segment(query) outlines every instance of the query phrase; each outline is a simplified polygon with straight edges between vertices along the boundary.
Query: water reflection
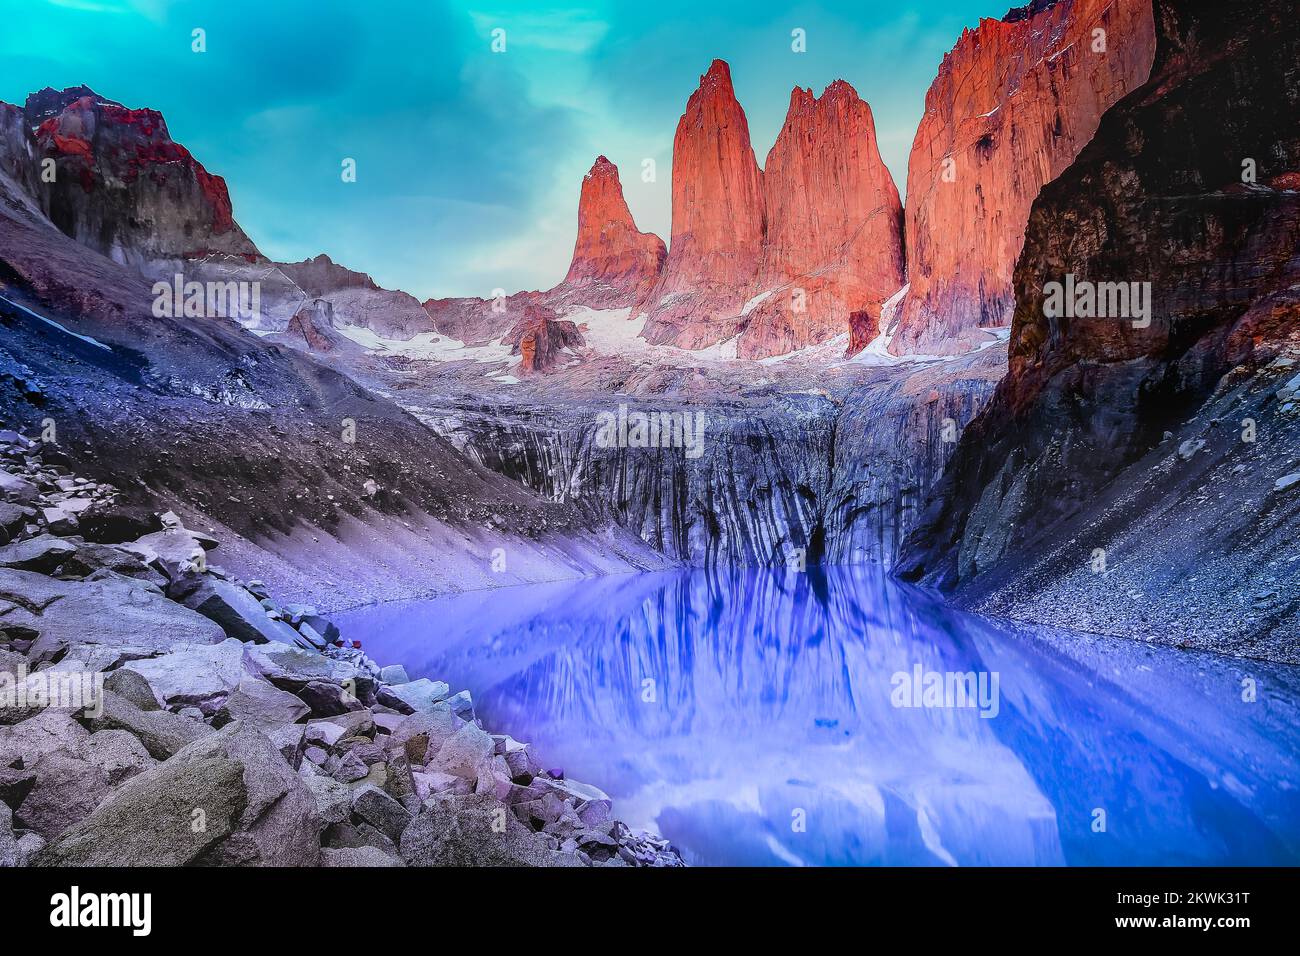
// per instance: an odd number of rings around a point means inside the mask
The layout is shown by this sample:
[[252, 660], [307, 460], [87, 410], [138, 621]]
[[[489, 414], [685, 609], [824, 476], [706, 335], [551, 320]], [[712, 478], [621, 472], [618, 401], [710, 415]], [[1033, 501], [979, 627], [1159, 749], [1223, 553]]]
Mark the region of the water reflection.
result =
[[[1005, 626], [955, 611], [866, 567], [813, 572], [741, 570], [619, 576], [368, 608], [338, 616], [346, 635], [363, 638], [374, 659], [471, 689], [484, 724], [530, 742], [544, 761], [610, 792], [621, 819], [666, 834], [693, 864], [883, 864], [906, 865], [1272, 864], [1300, 862], [1298, 671], [1115, 640]], [[976, 707], [895, 707], [893, 675], [919, 668], [925, 674], [998, 673], [997, 716], [983, 718]], [[1242, 678], [1257, 681], [1258, 700], [1242, 701]]]

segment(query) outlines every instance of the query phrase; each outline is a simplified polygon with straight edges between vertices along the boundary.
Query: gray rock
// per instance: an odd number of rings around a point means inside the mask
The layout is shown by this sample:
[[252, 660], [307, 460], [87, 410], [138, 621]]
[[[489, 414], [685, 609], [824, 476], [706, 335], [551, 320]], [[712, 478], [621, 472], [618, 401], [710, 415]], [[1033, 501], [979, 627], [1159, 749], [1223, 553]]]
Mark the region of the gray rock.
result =
[[337, 626], [327, 619], [317, 614], [310, 614], [303, 617], [299, 623], [309, 627], [317, 634], [325, 640], [327, 644], [332, 644], [340, 639], [340, 632]]
[[107, 729], [121, 729], [129, 732], [138, 738], [149, 755], [158, 760], [166, 760], [190, 744], [213, 733], [213, 729], [205, 723], [162, 710], [145, 711], [108, 688], [106, 684], [99, 716], [84, 719], [85, 726], [92, 731]]
[[27, 832], [18, 840], [19, 866], [26, 866], [29, 862], [47, 843], [46, 839], [34, 832]]
[[470, 693], [465, 689], [448, 699], [448, 703], [453, 713], [462, 720], [473, 721], [476, 717]]
[[391, 684], [402, 684], [409, 683], [410, 679], [404, 667], [399, 664], [384, 666], [380, 671], [380, 678], [384, 683]]
[[39, 498], [39, 490], [36, 485], [24, 478], [0, 467], [0, 496], [10, 501], [31, 504]]
[[410, 715], [394, 729], [386, 745], [401, 748], [413, 766], [422, 766], [428, 763], [429, 758], [437, 754], [443, 746], [461, 727], [463, 722], [452, 714], [449, 706], [444, 704], [430, 712]]
[[174, 581], [168, 592], [173, 599], [219, 624], [227, 635], [243, 642], [263, 644], [274, 641], [292, 645], [298, 640], [298, 635], [289, 625], [269, 617], [259, 601], [251, 593], [235, 584], [206, 574], [188, 574]]
[[326, 824], [338, 823], [348, 820], [351, 814], [353, 791], [346, 785], [313, 769], [312, 771], [301, 773], [305, 785], [312, 794], [316, 802], [318, 814]]
[[173, 866], [194, 863], [213, 865], [315, 865], [319, 860], [320, 821], [314, 797], [265, 735], [235, 722], [179, 751], [173, 758], [130, 779], [111, 794], [89, 816], [57, 837], [32, 860], [32, 865], [129, 866]]
[[178, 527], [167, 528], [164, 521], [165, 530], [142, 536], [133, 542], [122, 544], [123, 548], [137, 554], [147, 563], [153, 564], [170, 579], [175, 580], [187, 573], [202, 569], [206, 564], [206, 550], [216, 546], [215, 540], [207, 536]]
[[369, 846], [356, 847], [323, 848], [321, 852], [321, 866], [326, 867], [405, 867], [404, 861], [377, 847]]
[[[436, 704], [446, 701], [449, 693], [449, 686], [444, 682], [422, 678], [416, 681], [388, 686], [381, 685], [377, 692], [379, 702], [399, 710], [409, 708], [411, 712], [430, 712]], [[400, 705], [394, 702], [399, 701]]]
[[92, 735], [65, 712], [45, 709], [38, 715], [18, 724], [0, 729], [0, 764], [11, 769], [31, 772], [33, 778], [26, 786], [22, 801], [14, 808], [17, 819], [24, 828], [34, 830], [47, 838], [53, 837], [91, 813], [114, 786], [152, 763], [142, 746], [130, 735], [119, 731]]
[[437, 794], [426, 803], [424, 812], [417, 816], [404, 831], [400, 843], [401, 856], [410, 866], [539, 866], [562, 865], [567, 862], [552, 850], [545, 837], [528, 829], [497, 801], [482, 795]]
[[29, 520], [34, 516], [35, 512], [26, 506], [0, 501], [0, 544], [6, 544], [24, 531]]
[[139, 653], [160, 653], [178, 644], [218, 643], [226, 637], [219, 627], [196, 613], [171, 602], [144, 582], [118, 576], [98, 581], [61, 581], [30, 572], [0, 568], [0, 592], [22, 595], [25, 602], [4, 615], [5, 627], [29, 630], [38, 635], [27, 655], [34, 660], [49, 659], [74, 644], [102, 645], [115, 648], [128, 647]]
[[297, 696], [306, 706], [311, 714], [317, 717], [330, 717], [364, 709], [364, 705], [354, 697], [347, 688], [339, 684], [323, 681], [310, 681], [296, 691]]
[[349, 681], [359, 684], [363, 677], [355, 665], [327, 657], [315, 651], [296, 647], [281, 641], [247, 647], [246, 658], [250, 668], [283, 689], [294, 691], [312, 681], [326, 681], [339, 684]]
[[412, 820], [412, 814], [396, 799], [388, 793], [370, 784], [366, 784], [353, 792], [352, 812], [363, 821], [370, 824], [396, 842]]
[[105, 689], [112, 691], [141, 710], [146, 711], [160, 711], [161, 704], [147, 679], [137, 671], [120, 668], [108, 674], [104, 683]]
[[344, 784], [364, 779], [369, 775], [370, 769], [363, 759], [355, 751], [349, 751], [339, 760], [333, 771], [333, 777]]
[[204, 705], [219, 707], [238, 686], [245, 675], [243, 664], [243, 643], [234, 639], [227, 639], [218, 644], [179, 645], [170, 653], [154, 658], [130, 662], [122, 666], [143, 676], [157, 695], [169, 706], [194, 706], [204, 710]]
[[221, 706], [214, 720], [214, 725], [221, 726], [234, 720], [240, 720], [263, 731], [280, 725], [293, 724], [309, 713], [309, 707], [297, 697], [276, 687], [269, 682], [246, 674], [240, 680], [238, 685]]
[[305, 747], [305, 726], [301, 724], [288, 724], [263, 728], [264, 732], [276, 747], [291, 767], [296, 770], [300, 767]]
[[108, 570], [126, 577], [137, 578], [151, 583], [160, 588], [166, 585], [167, 578], [147, 564], [136, 554], [121, 548], [102, 544], [78, 542], [72, 554], [63, 559], [60, 573], [65, 576], [86, 578], [102, 570]]
[[0, 567], [51, 574], [66, 560], [76, 553], [77, 547], [64, 539], [48, 534], [43, 534], [20, 542], [0, 547]]
[[475, 724], [463, 723], [459, 729], [442, 745], [432, 763], [439, 769], [457, 776], [476, 780], [485, 767], [490, 768], [494, 747], [493, 739]]
[[329, 645], [324, 637], [317, 632], [308, 623], [302, 622], [298, 627], [298, 632], [301, 638], [305, 639], [312, 648], [319, 650], [323, 650]]
[[17, 839], [14, 834], [12, 823], [12, 812], [6, 804], [0, 802], [0, 868], [11, 868], [20, 865], [22, 858]]
[[68, 535], [75, 534], [79, 527], [78, 519], [74, 513], [59, 506], [41, 508], [41, 516], [47, 529], [52, 533], [60, 535]]

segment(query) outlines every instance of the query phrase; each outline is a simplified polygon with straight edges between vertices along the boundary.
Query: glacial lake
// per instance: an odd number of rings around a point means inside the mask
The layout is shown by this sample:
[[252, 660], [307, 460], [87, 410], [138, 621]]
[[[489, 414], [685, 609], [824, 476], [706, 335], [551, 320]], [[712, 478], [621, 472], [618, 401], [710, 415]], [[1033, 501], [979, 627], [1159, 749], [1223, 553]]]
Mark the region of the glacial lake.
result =
[[469, 690], [486, 728], [530, 743], [542, 764], [607, 791], [621, 820], [668, 837], [692, 865], [1271, 865], [1300, 863], [1300, 669], [993, 621], [957, 611], [868, 567], [796, 571], [726, 570], [627, 575], [469, 593], [447, 598], [367, 607], [334, 616], [347, 638], [360, 639], [372, 659]]

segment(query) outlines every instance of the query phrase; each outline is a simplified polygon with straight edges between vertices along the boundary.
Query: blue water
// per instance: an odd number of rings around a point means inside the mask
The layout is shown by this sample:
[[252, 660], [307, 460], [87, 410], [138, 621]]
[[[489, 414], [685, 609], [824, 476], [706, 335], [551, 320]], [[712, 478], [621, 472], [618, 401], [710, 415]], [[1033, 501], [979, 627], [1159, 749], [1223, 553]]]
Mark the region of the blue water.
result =
[[[1300, 850], [1300, 670], [1112, 639], [994, 622], [958, 612], [867, 567], [803, 573], [755, 570], [631, 575], [472, 593], [449, 598], [370, 607], [336, 616], [347, 637], [361, 639], [372, 658], [470, 690], [486, 727], [531, 743], [544, 764], [608, 791], [620, 819], [670, 838], [692, 864], [777, 865], [1065, 865], [1296, 864]], [[920, 666], [922, 675], [971, 673], [984, 679], [985, 701], [955, 698], [926, 700], [895, 689]], [[1253, 703], [1242, 699], [1246, 677], [1258, 688]]]

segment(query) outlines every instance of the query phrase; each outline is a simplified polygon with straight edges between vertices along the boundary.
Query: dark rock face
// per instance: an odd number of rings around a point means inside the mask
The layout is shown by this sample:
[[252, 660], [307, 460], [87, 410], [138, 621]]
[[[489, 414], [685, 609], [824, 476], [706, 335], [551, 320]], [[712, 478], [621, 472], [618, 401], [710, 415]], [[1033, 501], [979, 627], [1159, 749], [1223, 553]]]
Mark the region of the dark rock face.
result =
[[[780, 565], [803, 558], [809, 563], [878, 561], [888, 566], [956, 445], [956, 438], [990, 396], [1006, 362], [1001, 349], [990, 349], [969, 358], [939, 366], [883, 366], [863, 385], [834, 395], [764, 393], [753, 400], [712, 398], [694, 403], [657, 396], [604, 395], [573, 398], [536, 396], [501, 404], [470, 397], [424, 410], [423, 415], [476, 462], [524, 484], [547, 499], [575, 504], [596, 519], [613, 521], [669, 557], [699, 566]], [[599, 441], [599, 415], [618, 416], [621, 405], [627, 414], [688, 415], [703, 426], [697, 447], [619, 447]]]
[[[1300, 351], [1300, 192], [1288, 187], [1300, 166], [1300, 22], [1286, 3], [1164, 1], [1156, 3], [1157, 55], [1150, 81], [1106, 114], [1093, 141], [1036, 202], [1015, 276], [1016, 302], [1008, 376], [961, 442], [934, 508], [907, 546], [904, 575], [960, 589], [987, 610], [1113, 631], [1249, 653], [1266, 653], [1265, 635], [1296, 632], [1300, 603], [1296, 566], [1276, 559], [1294, 542], [1300, 507], [1292, 477], [1300, 447], [1294, 377]], [[1069, 275], [1094, 282], [1150, 282], [1151, 319], [1047, 317], [1045, 286]]]
[[54, 159], [55, 181], [48, 183], [33, 173], [29, 185], [38, 204], [58, 228], [78, 241], [119, 262], [143, 269], [168, 260], [197, 258], [216, 253], [257, 261], [261, 254], [235, 222], [225, 180], [211, 174], [185, 148], [171, 139], [161, 114], [149, 109], [132, 110], [81, 87], [60, 91], [46, 89], [29, 97], [23, 112], [36, 146], [34, 161]]

